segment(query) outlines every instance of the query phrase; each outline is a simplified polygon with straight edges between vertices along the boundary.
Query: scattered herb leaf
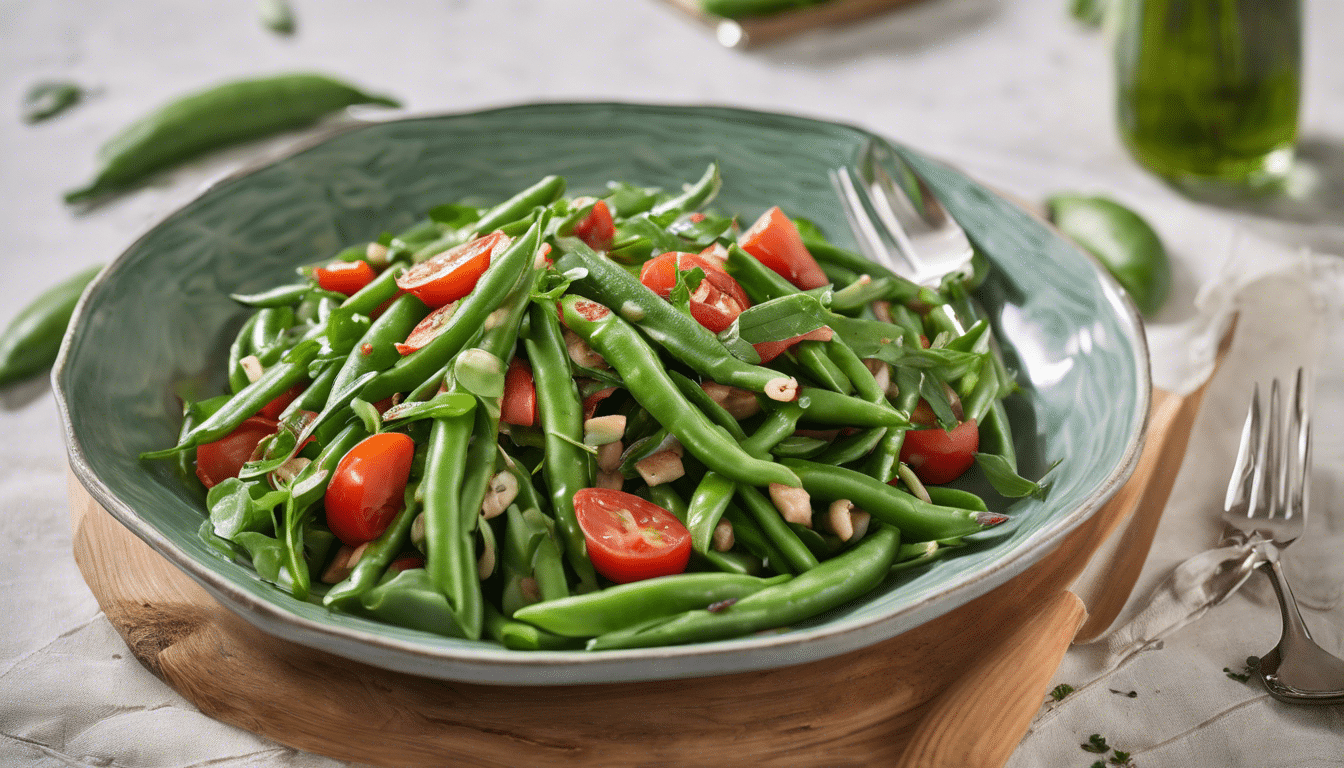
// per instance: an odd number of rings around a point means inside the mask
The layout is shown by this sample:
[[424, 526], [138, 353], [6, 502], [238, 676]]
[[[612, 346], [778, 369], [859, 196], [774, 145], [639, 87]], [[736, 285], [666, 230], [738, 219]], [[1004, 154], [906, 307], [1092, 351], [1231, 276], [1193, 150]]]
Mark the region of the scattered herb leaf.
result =
[[1119, 750], [1114, 750], [1112, 757], [1110, 758], [1110, 762], [1115, 765], [1125, 766], [1132, 765], [1130, 758], [1130, 753]]
[[1092, 734], [1089, 738], [1088, 742], [1080, 745], [1083, 750], [1089, 752], [1099, 754], [1104, 754], [1110, 750], [1105, 738], [1098, 734]]
[[55, 116], [79, 103], [84, 97], [84, 90], [74, 82], [56, 81], [36, 83], [25, 95], [23, 103], [23, 120], [28, 123], [37, 123]]
[[1060, 684], [1051, 690], [1050, 695], [1055, 702], [1060, 701], [1075, 691], [1073, 686], [1066, 684]]

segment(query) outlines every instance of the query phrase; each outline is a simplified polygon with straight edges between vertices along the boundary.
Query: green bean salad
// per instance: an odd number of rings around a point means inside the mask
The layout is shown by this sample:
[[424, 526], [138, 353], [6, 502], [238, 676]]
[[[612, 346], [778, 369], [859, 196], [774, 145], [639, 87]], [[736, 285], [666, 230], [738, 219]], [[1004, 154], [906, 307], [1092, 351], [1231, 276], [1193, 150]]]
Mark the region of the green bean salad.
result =
[[700, 642], [786, 628], [862, 597], [899, 572], [955, 552], [966, 537], [1008, 520], [978, 496], [946, 484], [969, 470], [985, 476], [1000, 496], [1039, 494], [1043, 487], [1019, 476], [1003, 400], [1017, 389], [962, 274], [934, 288], [917, 285], [827, 241], [815, 225], [771, 207], [749, 227], [708, 207], [722, 184], [713, 163], [702, 178], [673, 192], [610, 181], [603, 196], [565, 197], [565, 179], [549, 176], [492, 208], [445, 203], [408, 230], [356, 245], [300, 270], [297, 282], [233, 299], [253, 309], [229, 349], [226, 394], [186, 403], [178, 444], [141, 458], [173, 461], [186, 482], [206, 488], [202, 536], [220, 555], [251, 565], [259, 577], [296, 598], [344, 612], [450, 637], [491, 640], [511, 649], [614, 649]]

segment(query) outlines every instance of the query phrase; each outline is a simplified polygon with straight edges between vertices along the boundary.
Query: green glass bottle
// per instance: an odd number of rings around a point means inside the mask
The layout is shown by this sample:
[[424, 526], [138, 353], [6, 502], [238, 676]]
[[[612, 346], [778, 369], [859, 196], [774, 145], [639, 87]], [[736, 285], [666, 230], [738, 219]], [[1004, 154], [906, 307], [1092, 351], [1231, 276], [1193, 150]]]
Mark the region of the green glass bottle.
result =
[[1290, 168], [1296, 140], [1301, 81], [1302, 0], [1116, 0], [1115, 55], [1118, 123], [1122, 137], [1136, 159], [1155, 173], [1176, 181], [1210, 180], [1256, 185], [1280, 179]]

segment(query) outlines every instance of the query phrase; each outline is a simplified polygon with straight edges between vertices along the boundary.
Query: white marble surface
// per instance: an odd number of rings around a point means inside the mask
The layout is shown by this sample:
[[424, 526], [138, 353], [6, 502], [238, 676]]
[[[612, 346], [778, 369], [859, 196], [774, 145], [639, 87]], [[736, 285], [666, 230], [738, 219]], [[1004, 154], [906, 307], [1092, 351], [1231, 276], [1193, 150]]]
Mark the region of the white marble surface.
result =
[[[1260, 254], [1290, 260], [1297, 247], [1344, 255], [1344, 72], [1338, 46], [1344, 34], [1344, 1], [1308, 0], [1303, 183], [1314, 195], [1257, 213], [1197, 203], [1174, 192], [1130, 162], [1113, 131], [1109, 59], [1103, 37], [1073, 24], [1062, 0], [932, 0], [851, 28], [819, 32], [760, 51], [720, 49], [708, 31], [654, 0], [295, 0], [300, 28], [294, 39], [279, 39], [259, 27], [251, 0], [140, 0], [124, 2], [0, 0], [0, 192], [0, 194], [1, 322], [7, 322], [32, 294], [87, 265], [109, 261], [161, 217], [192, 197], [210, 180], [295, 137], [226, 152], [81, 216], [62, 205], [59, 195], [91, 173], [97, 146], [125, 123], [175, 95], [238, 76], [307, 69], [331, 72], [402, 97], [412, 112], [457, 111], [536, 100], [617, 100], [738, 105], [854, 122], [943, 157], [1024, 200], [1065, 188], [1107, 192], [1147, 215], [1167, 239], [1178, 267], [1175, 297], [1151, 329], [1161, 384], [1177, 387], [1190, 383], [1175, 353], [1196, 319], [1195, 297]], [[226, 766], [331, 764], [208, 720], [137, 664], [102, 616], [71, 559], [61, 436], [49, 386], [41, 379], [0, 392], [0, 541], [9, 551], [0, 564], [0, 759], [4, 765]], [[1104, 732], [1142, 766], [1306, 766], [1342, 764], [1344, 720], [1339, 708], [1312, 711], [1282, 707], [1219, 672], [1272, 644], [1276, 622], [1261, 590], [1240, 596], [1166, 642], [1170, 653], [1146, 654], [1105, 678], [1086, 648], [1070, 654], [1058, 682], [1099, 682], [1041, 716], [1011, 762], [1015, 766], [1087, 766], [1096, 758], [1076, 747], [1092, 732]], [[1216, 450], [1235, 405], [1198, 427], [1193, 445], [1208, 472], [1182, 480], [1187, 517], [1168, 514], [1145, 586], [1176, 562], [1211, 543], [1212, 525], [1199, 516], [1221, 489]], [[18, 105], [28, 87], [43, 78], [73, 78], [100, 93], [68, 114], [34, 127], [17, 120]], [[1344, 621], [1337, 610], [1311, 617], [1326, 642], [1344, 643]], [[1141, 691], [1135, 699], [1108, 693], [1108, 688]]]

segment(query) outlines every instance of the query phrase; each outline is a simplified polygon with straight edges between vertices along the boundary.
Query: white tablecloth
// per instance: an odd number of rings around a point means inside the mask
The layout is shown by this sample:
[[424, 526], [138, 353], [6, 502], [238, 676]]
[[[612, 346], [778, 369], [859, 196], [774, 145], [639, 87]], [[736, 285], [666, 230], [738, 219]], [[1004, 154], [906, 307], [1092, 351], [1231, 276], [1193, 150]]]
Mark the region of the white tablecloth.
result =
[[[1272, 263], [1291, 265], [1304, 245], [1321, 254], [1344, 255], [1344, 68], [1340, 64], [1344, 1], [1306, 0], [1307, 57], [1303, 119], [1302, 199], [1249, 209], [1222, 208], [1184, 198], [1138, 168], [1122, 149], [1113, 128], [1109, 56], [1103, 36], [1072, 23], [1063, 0], [931, 0], [858, 26], [825, 31], [752, 53], [722, 49], [708, 31], [654, 0], [295, 0], [301, 30], [293, 40], [261, 30], [251, 1], [143, 0], [125, 3], [0, 1], [0, 138], [1, 322], [7, 322], [34, 293], [85, 266], [108, 261], [209, 181], [257, 154], [255, 145], [200, 162], [82, 217], [71, 214], [59, 197], [92, 171], [96, 147], [124, 124], [175, 95], [233, 77], [300, 69], [327, 71], [402, 97], [410, 111], [459, 111], [533, 100], [611, 100], [726, 104], [792, 112], [860, 124], [954, 162], [982, 179], [1029, 201], [1064, 188], [1107, 193], [1139, 210], [1162, 232], [1176, 261], [1176, 294], [1150, 330], [1160, 385], [1180, 388], [1199, 370], [1180, 350], [1202, 319], [1195, 298], [1210, 306], [1229, 276]], [[71, 557], [63, 446], [49, 386], [41, 379], [0, 392], [0, 544], [0, 763], [8, 765], [190, 766], [327, 766], [333, 761], [287, 749], [205, 717], [138, 664], [101, 614]], [[1258, 576], [1241, 595], [1109, 672], [1096, 646], [1072, 650], [1056, 678], [1078, 691], [1044, 709], [1011, 766], [1088, 766], [1097, 758], [1077, 746], [1098, 732], [1142, 766], [1320, 766], [1344, 762], [1344, 708], [1286, 708], [1221, 672], [1273, 647], [1278, 617]], [[1254, 356], [1287, 349], [1282, 342], [1252, 350], [1248, 340], [1215, 384], [1130, 614], [1173, 564], [1213, 544], [1215, 516], [1250, 378], [1262, 374]], [[16, 107], [34, 81], [70, 78], [97, 88], [96, 96], [70, 113], [35, 127], [20, 123]], [[1314, 631], [1334, 652], [1344, 650], [1338, 571], [1302, 556], [1307, 591], [1334, 610], [1306, 612]], [[1318, 457], [1344, 454], [1344, 408], [1318, 415]], [[1344, 368], [1337, 361], [1319, 391], [1339, 390]], [[1279, 322], [1282, 312], [1251, 306], [1245, 310]]]

